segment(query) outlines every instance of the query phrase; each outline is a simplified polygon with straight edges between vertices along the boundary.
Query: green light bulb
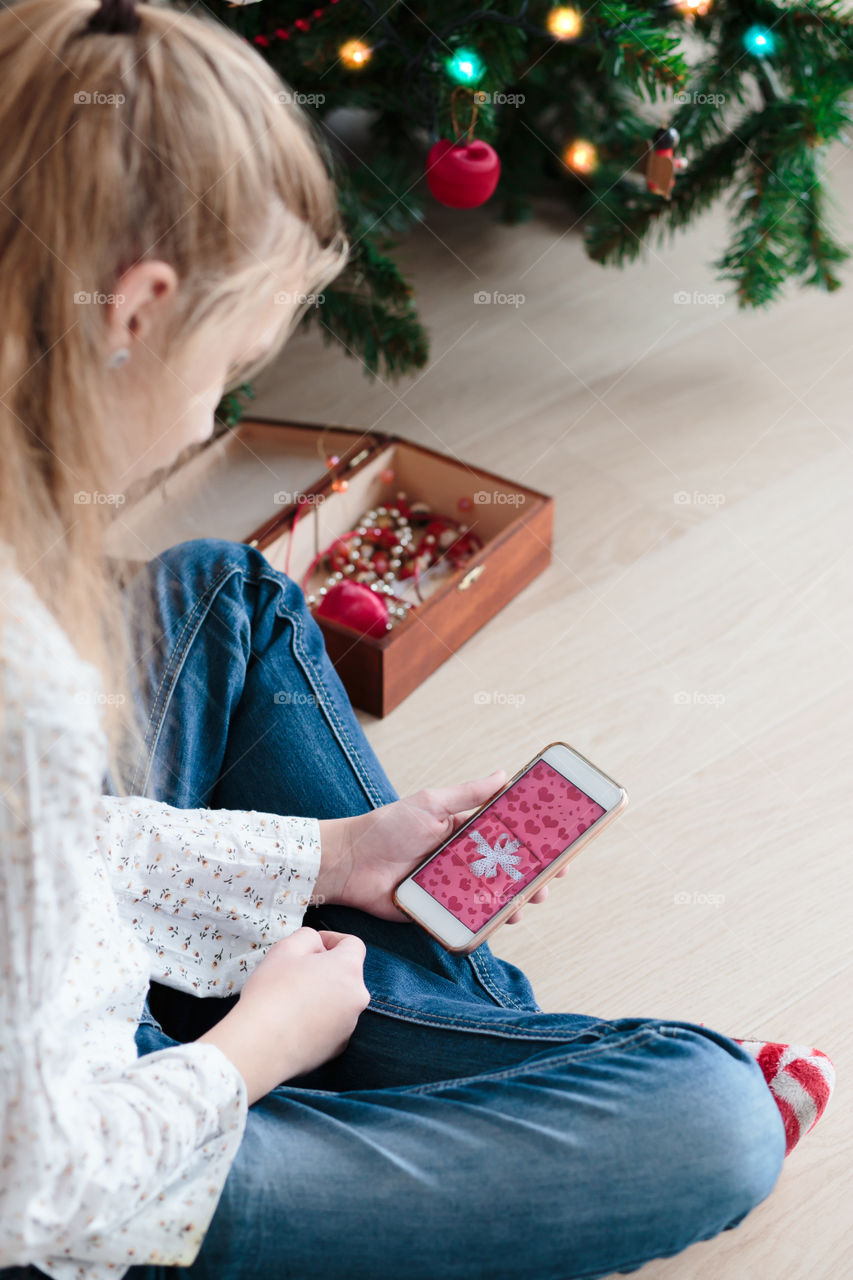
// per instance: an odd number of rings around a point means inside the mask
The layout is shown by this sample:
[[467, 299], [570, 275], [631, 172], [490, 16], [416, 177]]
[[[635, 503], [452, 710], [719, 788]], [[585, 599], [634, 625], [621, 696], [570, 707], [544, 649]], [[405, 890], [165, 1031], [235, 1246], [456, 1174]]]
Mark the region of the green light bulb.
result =
[[483, 63], [477, 53], [469, 49], [459, 49], [446, 62], [447, 70], [450, 77], [456, 82], [464, 85], [477, 83], [484, 71]]

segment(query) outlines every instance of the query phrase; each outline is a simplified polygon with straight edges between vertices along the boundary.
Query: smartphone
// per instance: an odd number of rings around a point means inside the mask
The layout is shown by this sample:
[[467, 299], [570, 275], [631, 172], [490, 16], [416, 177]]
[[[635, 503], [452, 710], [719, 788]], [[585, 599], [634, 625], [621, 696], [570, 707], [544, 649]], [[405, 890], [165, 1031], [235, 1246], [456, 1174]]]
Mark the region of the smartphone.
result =
[[397, 906], [451, 952], [469, 952], [479, 945], [628, 805], [627, 791], [564, 742], [549, 744], [438, 848], [397, 884], [392, 897]]

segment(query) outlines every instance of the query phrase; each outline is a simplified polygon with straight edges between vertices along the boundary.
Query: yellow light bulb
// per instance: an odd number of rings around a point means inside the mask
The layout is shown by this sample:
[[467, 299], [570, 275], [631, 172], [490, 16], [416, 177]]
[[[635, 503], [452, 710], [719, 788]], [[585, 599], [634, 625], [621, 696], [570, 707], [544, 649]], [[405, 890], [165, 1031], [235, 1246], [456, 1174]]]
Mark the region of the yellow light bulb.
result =
[[678, 9], [686, 16], [705, 16], [708, 12], [711, 6], [711, 0], [676, 0]]
[[365, 65], [370, 59], [372, 55], [372, 49], [362, 41], [354, 39], [343, 44], [339, 51], [339, 56], [344, 65], [352, 69], [358, 69]]
[[579, 173], [586, 174], [593, 171], [597, 163], [597, 153], [595, 147], [590, 143], [584, 140], [576, 140], [568, 146], [564, 154], [564, 161], [568, 167]]
[[547, 19], [547, 26], [549, 31], [555, 38], [566, 40], [575, 38], [580, 34], [583, 24], [581, 14], [574, 8], [561, 6], [551, 10]]

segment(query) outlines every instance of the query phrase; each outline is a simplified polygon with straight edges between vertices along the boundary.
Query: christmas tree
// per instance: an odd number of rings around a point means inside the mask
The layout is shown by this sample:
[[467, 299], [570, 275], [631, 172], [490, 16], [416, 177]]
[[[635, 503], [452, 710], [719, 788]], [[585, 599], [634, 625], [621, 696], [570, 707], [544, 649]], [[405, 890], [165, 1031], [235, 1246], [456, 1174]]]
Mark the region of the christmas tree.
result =
[[[428, 215], [427, 190], [444, 203], [463, 210], [489, 201], [497, 217], [514, 224], [531, 216], [537, 195], [560, 194], [566, 201], [566, 228], [579, 224], [590, 257], [603, 264], [622, 264], [679, 228], [729, 194], [731, 241], [714, 267], [733, 284], [740, 306], [762, 306], [777, 298], [788, 279], [835, 290], [838, 266], [849, 254], [827, 225], [824, 161], [828, 146], [844, 136], [851, 112], [846, 98], [853, 82], [853, 24], [837, 0], [784, 4], [758, 0], [675, 0], [652, 6], [604, 0], [583, 9], [533, 0], [485, 0], [469, 11], [452, 0], [322, 0], [314, 9], [288, 0], [233, 5], [210, 0], [216, 14], [262, 52], [329, 138], [351, 252], [350, 264], [302, 320], [361, 359], [368, 374], [393, 378], [427, 363], [428, 341], [411, 289], [392, 257], [400, 236]], [[332, 111], [356, 107], [370, 113], [371, 154], [358, 156], [336, 137]]]

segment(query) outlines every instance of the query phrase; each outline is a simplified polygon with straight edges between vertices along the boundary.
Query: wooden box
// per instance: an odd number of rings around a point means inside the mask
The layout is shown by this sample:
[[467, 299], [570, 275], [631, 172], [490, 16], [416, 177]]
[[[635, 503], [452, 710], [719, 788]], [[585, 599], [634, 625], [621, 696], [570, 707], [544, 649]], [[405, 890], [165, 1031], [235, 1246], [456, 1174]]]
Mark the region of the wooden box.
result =
[[[273, 566], [300, 582], [316, 553], [355, 525], [368, 508], [392, 504], [397, 491], [405, 491], [409, 501], [426, 501], [434, 511], [461, 519], [479, 534], [484, 546], [463, 567], [445, 577], [429, 596], [378, 639], [339, 624], [318, 617], [329, 653], [354, 706], [379, 717], [388, 714], [549, 564], [551, 558], [553, 498], [395, 435], [330, 426], [246, 418], [232, 431], [218, 437], [178, 464], [136, 501], [119, 510], [110, 531], [108, 553], [130, 560], [147, 560], [176, 543], [196, 537], [219, 537], [259, 547]], [[322, 441], [322, 451], [340, 457], [333, 474], [348, 481], [345, 491], [332, 490], [333, 477], [317, 447]], [[293, 519], [301, 502], [303, 507], [292, 535], [289, 568], [286, 563]], [[457, 504], [463, 496], [474, 500], [463, 516]], [[395, 474], [390, 484], [380, 477], [389, 467]]]

